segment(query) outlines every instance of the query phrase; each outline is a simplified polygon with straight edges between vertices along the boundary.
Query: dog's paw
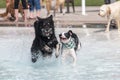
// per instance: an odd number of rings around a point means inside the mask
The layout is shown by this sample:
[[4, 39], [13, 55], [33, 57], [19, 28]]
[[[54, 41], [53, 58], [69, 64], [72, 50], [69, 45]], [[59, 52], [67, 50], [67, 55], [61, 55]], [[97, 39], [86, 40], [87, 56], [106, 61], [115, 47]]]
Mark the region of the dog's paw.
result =
[[38, 58], [38, 56], [34, 55], [33, 54], [31, 59], [34, 64], [37, 60]]
[[59, 55], [57, 54], [55, 54], [55, 55], [57, 59]]
[[32, 55], [31, 61], [34, 63], [37, 61], [38, 57], [37, 55]]
[[39, 55], [38, 56], [39, 52], [40, 51], [34, 51], [36, 52], [32, 52], [31, 56], [31, 60], [34, 64], [37, 60]]
[[32, 62], [35, 63], [37, 60], [37, 58], [32, 58]]
[[46, 45], [45, 45], [44, 49], [48, 52], [52, 52], [52, 49]]
[[109, 31], [110, 30], [105, 30], [105, 33], [108, 33]]
[[57, 59], [60, 53], [60, 46], [61, 48], [60, 44], [57, 44], [56, 47], [56, 52], [55, 55]]
[[57, 59], [59, 55], [59, 51], [57, 49], [55, 55]]

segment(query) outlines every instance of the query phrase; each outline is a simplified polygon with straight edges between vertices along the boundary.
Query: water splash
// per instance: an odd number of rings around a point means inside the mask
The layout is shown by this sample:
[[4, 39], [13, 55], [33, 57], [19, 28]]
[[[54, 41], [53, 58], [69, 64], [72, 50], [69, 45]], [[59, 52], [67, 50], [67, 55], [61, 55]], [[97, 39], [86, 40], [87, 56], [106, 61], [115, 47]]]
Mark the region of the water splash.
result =
[[[46, 79], [55, 80], [100, 80], [98, 79], [107, 80], [118, 80], [120, 79], [118, 75], [120, 74], [120, 56], [119, 51], [120, 45], [120, 38], [118, 32], [117, 34], [117, 30], [110, 31], [110, 34], [106, 34], [103, 32], [96, 32], [98, 33], [95, 32], [102, 29], [90, 28], [92, 29], [86, 28], [89, 34], [89, 36], [86, 36], [87, 33], [86, 33], [84, 28], [73, 28], [69, 27], [68, 29], [71, 29], [77, 33], [82, 43], [82, 49], [78, 52], [77, 53], [77, 63], [75, 67], [71, 66], [71, 64], [69, 62], [64, 65], [61, 62], [61, 57], [60, 55], [58, 59], [56, 59], [54, 53], [53, 56], [50, 58], [44, 58], [46, 59], [40, 58], [37, 63], [33, 64], [31, 61], [31, 55], [30, 50], [34, 36], [34, 30], [31, 26], [31, 28], [10, 28], [6, 27], [8, 28], [0, 28], [0, 75], [0, 79], [3, 80], [48, 80]], [[56, 34], [60, 33], [64, 31], [67, 31], [66, 28], [56, 28]]]

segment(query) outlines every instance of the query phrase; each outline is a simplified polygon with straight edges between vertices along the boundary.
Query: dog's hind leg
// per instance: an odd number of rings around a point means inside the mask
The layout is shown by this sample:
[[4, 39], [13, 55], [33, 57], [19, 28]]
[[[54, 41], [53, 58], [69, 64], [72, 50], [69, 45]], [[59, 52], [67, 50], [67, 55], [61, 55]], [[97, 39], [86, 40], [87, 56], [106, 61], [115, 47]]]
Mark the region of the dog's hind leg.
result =
[[34, 64], [37, 60], [39, 55], [38, 56], [39, 52], [40, 51], [32, 50], [31, 53], [31, 59]]
[[70, 56], [73, 57], [73, 66], [75, 66], [76, 65], [77, 57], [74, 49], [71, 49], [70, 52]]
[[67, 54], [65, 50], [62, 50], [62, 59], [61, 57], [62, 61], [62, 64], [66, 63], [65, 62], [66, 56], [67, 58], [68, 52]]
[[62, 5], [61, 3], [62, 11], [63, 16], [66, 12], [65, 8], [65, 4], [63, 3]]
[[38, 45], [39, 40], [36, 38], [35, 38], [32, 45], [31, 50], [31, 59], [34, 64], [37, 60], [39, 55], [40, 50], [39, 52], [39, 43]]
[[72, 0], [72, 2], [73, 12], [75, 12], [74, 4], [74, 0]]

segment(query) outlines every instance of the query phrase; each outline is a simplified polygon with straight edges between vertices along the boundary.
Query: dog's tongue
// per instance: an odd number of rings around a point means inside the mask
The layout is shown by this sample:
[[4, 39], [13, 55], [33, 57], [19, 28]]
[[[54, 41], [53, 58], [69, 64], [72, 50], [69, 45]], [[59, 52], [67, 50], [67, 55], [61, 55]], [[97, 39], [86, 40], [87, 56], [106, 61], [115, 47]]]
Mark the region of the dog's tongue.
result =
[[49, 35], [49, 32], [46, 32], [46, 35]]

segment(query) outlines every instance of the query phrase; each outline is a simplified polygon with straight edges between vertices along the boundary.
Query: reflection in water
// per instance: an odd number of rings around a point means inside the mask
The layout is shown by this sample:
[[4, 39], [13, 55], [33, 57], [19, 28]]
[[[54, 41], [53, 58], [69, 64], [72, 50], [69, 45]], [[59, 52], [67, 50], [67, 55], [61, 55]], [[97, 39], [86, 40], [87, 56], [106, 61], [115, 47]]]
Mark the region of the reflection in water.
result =
[[117, 34], [117, 30], [113, 30], [108, 33], [105, 33], [102, 28], [87, 28], [87, 25], [86, 28], [56, 28], [56, 35], [58, 38], [58, 34], [64, 31], [65, 33], [69, 29], [73, 30], [73, 32], [77, 33], [80, 38], [82, 45], [82, 49], [78, 52], [77, 53], [78, 61], [77, 59], [77, 64], [74, 68], [71, 64], [66, 62], [66, 64], [65, 65], [61, 64], [61, 58], [60, 56], [57, 60], [54, 55], [50, 58], [40, 58], [38, 62], [34, 64], [30, 62], [31, 55], [30, 50], [34, 36], [34, 31], [33, 27], [29, 28], [25, 27], [17, 27], [12, 28], [4, 27], [5, 28], [0, 27], [0, 80], [49, 80], [98, 80], [119, 80], [120, 78], [120, 38], [118, 32]]
[[109, 31], [108, 33], [105, 33], [108, 40], [111, 40]]
[[86, 36], [89, 36], [90, 35], [88, 30], [87, 25], [83, 25], [84, 31], [86, 34]]

